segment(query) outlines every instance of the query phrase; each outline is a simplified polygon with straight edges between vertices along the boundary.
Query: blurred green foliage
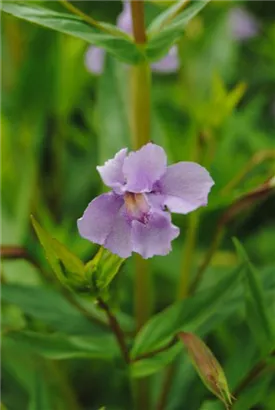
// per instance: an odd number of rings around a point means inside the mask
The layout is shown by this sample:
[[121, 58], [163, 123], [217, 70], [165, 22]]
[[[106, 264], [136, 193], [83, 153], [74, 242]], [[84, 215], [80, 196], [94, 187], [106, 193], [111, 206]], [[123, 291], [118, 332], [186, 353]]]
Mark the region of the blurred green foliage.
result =
[[[97, 246], [79, 237], [76, 221], [87, 205], [103, 188], [95, 167], [113, 156], [120, 148], [131, 145], [128, 111], [130, 98], [127, 77], [128, 67], [109, 54], [105, 60], [105, 69], [101, 76], [90, 75], [85, 66], [85, 53], [90, 45], [83, 40], [37, 26], [3, 13], [2, 18], [2, 263], [2, 402], [8, 410], [92, 410], [104, 406], [109, 410], [133, 408], [128, 377], [103, 311], [97, 309], [91, 298], [64, 290], [56, 280], [31, 226], [30, 215], [34, 215], [44, 229], [86, 263], [97, 253]], [[233, 410], [273, 410], [275, 399], [274, 356], [266, 360], [265, 332], [270, 332], [264, 315], [275, 317], [275, 246], [274, 187], [263, 188], [263, 194], [250, 194], [275, 175], [275, 43], [274, 2], [221, 2], [212, 2], [189, 23], [178, 43], [181, 65], [179, 73], [168, 75], [154, 74], [152, 82], [152, 140], [166, 149], [170, 163], [185, 160], [194, 160], [204, 165], [210, 172], [215, 182], [207, 207], [197, 212], [200, 222], [190, 270], [193, 279], [214, 242], [213, 252], [195, 295], [164, 310], [175, 298], [190, 221], [189, 217], [173, 216], [182, 234], [173, 244], [173, 250], [167, 257], [154, 257], [150, 261], [155, 293], [154, 317], [146, 324], [133, 343], [133, 260], [127, 260], [111, 285], [109, 302], [132, 345], [131, 357], [162, 347], [179, 330], [195, 331], [204, 336], [225, 370], [231, 390], [239, 392]], [[163, 384], [164, 366], [177, 357], [173, 380], [165, 409], [212, 410], [221, 408], [200, 383], [182, 349], [177, 344], [165, 352], [134, 362], [130, 370], [134, 378], [149, 375], [154, 407]], [[230, 27], [230, 11], [240, 4], [251, 12], [258, 21], [260, 29], [256, 37], [246, 40], [235, 40]], [[120, 2], [76, 1], [75, 6], [97, 19], [114, 25], [122, 6]], [[251, 268], [250, 262], [239, 262], [231, 240], [232, 236], [238, 237], [258, 269]], [[168, 4], [155, 1], [146, 3], [147, 26]], [[245, 379], [264, 359], [266, 365], [257, 378], [238, 390]], [[36, 1], [57, 12], [64, 12], [61, 5], [54, 1]], [[274, 351], [275, 340], [270, 338], [268, 348]]]

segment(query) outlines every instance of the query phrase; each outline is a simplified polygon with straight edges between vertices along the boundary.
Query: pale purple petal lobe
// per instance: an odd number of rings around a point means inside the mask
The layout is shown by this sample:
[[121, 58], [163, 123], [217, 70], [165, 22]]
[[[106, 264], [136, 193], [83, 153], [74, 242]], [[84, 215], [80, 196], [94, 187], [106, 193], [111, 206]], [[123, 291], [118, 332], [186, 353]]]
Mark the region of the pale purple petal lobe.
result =
[[229, 23], [232, 36], [237, 40], [246, 40], [256, 36], [259, 32], [260, 26], [259, 28], [259, 23], [252, 14], [251, 14], [243, 8], [239, 7], [235, 7], [230, 10], [229, 15]]
[[128, 191], [136, 193], [146, 192], [150, 192], [155, 182], [159, 180], [165, 174], [167, 160], [165, 152], [160, 146], [150, 143], [149, 143], [136, 152], [130, 153], [124, 162], [123, 168], [123, 172], [127, 182], [125, 188]]
[[160, 182], [161, 188], [161, 192], [165, 197], [165, 204], [171, 212], [186, 214], [198, 208], [198, 207], [206, 205], [209, 192], [214, 183], [207, 170], [198, 164], [191, 162], [180, 162], [167, 168], [167, 172], [162, 178]]
[[170, 73], [174, 73], [178, 71], [180, 65], [178, 56], [177, 47], [173, 46], [169, 51], [167, 55], [162, 58], [162, 59], [151, 64], [152, 70], [156, 72], [169, 74]]
[[133, 250], [131, 238], [131, 225], [125, 216], [125, 207], [123, 206], [117, 214], [115, 219], [113, 223], [112, 229], [105, 241], [104, 247], [123, 258], [126, 258], [130, 256]]
[[89, 47], [86, 53], [85, 59], [85, 63], [88, 70], [92, 73], [97, 74], [101, 74], [103, 71], [104, 65], [105, 51], [101, 48], [93, 46]]
[[124, 161], [127, 155], [127, 148], [121, 150], [116, 154], [114, 158], [107, 161], [105, 163], [103, 166], [97, 166], [97, 169], [105, 185], [112, 188], [120, 193], [120, 187], [124, 184], [125, 180], [123, 173], [123, 167]]
[[113, 227], [114, 222], [119, 211], [123, 204], [123, 198], [111, 192], [99, 196], [90, 202], [84, 213], [82, 217], [78, 219], [77, 223], [79, 232], [81, 236], [93, 242], [98, 244], [103, 245], [107, 237], [110, 233]]
[[133, 250], [141, 255], [145, 259], [149, 258], [155, 255], [165, 255], [169, 253], [171, 249], [171, 241], [176, 238], [179, 234], [179, 229], [171, 223], [171, 217], [169, 213], [165, 212], [153, 212], [149, 218], [148, 223], [144, 224], [136, 220], [132, 222], [132, 232]]
[[125, 0], [124, 2], [123, 0], [123, 10], [118, 17], [117, 22], [117, 26], [122, 30], [129, 34], [133, 33], [132, 32], [132, 24], [131, 9], [130, 2]]

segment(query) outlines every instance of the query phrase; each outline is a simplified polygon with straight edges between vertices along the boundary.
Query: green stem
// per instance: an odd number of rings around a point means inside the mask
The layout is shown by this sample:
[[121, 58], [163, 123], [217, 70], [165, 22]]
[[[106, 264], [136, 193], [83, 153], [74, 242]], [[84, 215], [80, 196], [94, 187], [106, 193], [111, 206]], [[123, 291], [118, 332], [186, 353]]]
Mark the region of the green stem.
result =
[[199, 267], [198, 270], [190, 287], [189, 293], [192, 294], [195, 292], [202, 279], [204, 273], [211, 261], [214, 254], [218, 248], [223, 238], [224, 232], [224, 227], [219, 225], [218, 225], [217, 229], [214, 235], [214, 237], [202, 263]]
[[150, 141], [150, 71], [150, 65], [145, 61], [131, 67], [131, 111], [131, 123], [132, 141], [134, 149], [138, 149], [142, 146]]
[[135, 266], [136, 270], [135, 281], [135, 306], [136, 324], [137, 332], [143, 326], [150, 316], [151, 311], [152, 307], [151, 292], [152, 288], [151, 284], [151, 280], [147, 262], [141, 256], [137, 254], [135, 257]]
[[250, 171], [263, 162], [270, 159], [275, 159], [275, 150], [264, 150], [259, 152], [258, 152], [251, 158], [249, 160], [241, 170], [234, 176], [232, 180], [229, 181], [227, 185], [224, 186], [220, 192], [221, 195], [224, 195], [230, 193], [230, 191], [242, 181]]
[[170, 389], [173, 379], [175, 375], [175, 369], [176, 371], [175, 363], [172, 363], [165, 371], [163, 383], [159, 398], [156, 406], [156, 410], [164, 410], [166, 406], [167, 401], [169, 394]]
[[[134, 149], [138, 149], [150, 141], [150, 66], [146, 61], [142, 61], [138, 65], [132, 66], [130, 76], [131, 74], [131, 123], [132, 141]], [[149, 318], [151, 309], [151, 293], [150, 279], [147, 262], [137, 255], [135, 259], [136, 266], [135, 279], [135, 310], [137, 330], [139, 330]], [[131, 10], [133, 26], [133, 34], [135, 42], [142, 48], [146, 42], [146, 37], [144, 17], [144, 4], [143, 0], [131, 0]], [[135, 381], [134, 387], [135, 410], [150, 410], [150, 394], [148, 378]]]
[[114, 34], [99, 22], [86, 14], [72, 4], [67, 0], [59, 0], [60, 3], [68, 10], [74, 14], [79, 17], [84, 21], [90, 25], [100, 30], [108, 33], [109, 34]]
[[105, 312], [108, 318], [110, 327], [114, 335], [115, 336], [119, 347], [123, 358], [126, 364], [130, 364], [130, 359], [127, 345], [126, 343], [124, 334], [116, 318], [110, 309], [107, 303], [100, 297], [98, 297], [97, 300], [100, 308], [102, 308]]
[[[144, 61], [131, 68], [131, 128], [134, 148], [138, 149], [145, 144], [149, 142], [150, 138], [150, 68], [148, 62]], [[136, 294], [136, 310], [137, 330], [145, 323], [149, 316], [149, 303], [150, 292], [149, 290], [148, 267], [147, 263], [138, 254], [135, 260], [136, 264], [136, 282], [135, 286]], [[144, 5], [143, 0], [132, 0], [131, 7], [133, 26], [134, 41], [142, 47], [146, 41], [144, 17]]]
[[189, 291], [190, 280], [192, 265], [193, 256], [196, 242], [196, 234], [199, 221], [199, 211], [189, 214], [189, 221], [187, 229], [186, 241], [185, 248], [183, 254], [183, 258], [181, 267], [179, 287], [178, 290], [178, 299], [180, 300], [184, 298], [188, 295]]
[[133, 27], [133, 33], [135, 41], [138, 44], [145, 44], [146, 42], [145, 20], [144, 17], [144, 0], [131, 0], [131, 11]]
[[63, 369], [62, 363], [60, 363], [50, 360], [52, 361], [47, 361], [48, 371], [51, 376], [56, 382], [58, 386], [58, 390], [62, 399], [64, 405], [67, 410], [81, 410], [80, 404], [78, 403], [76, 395], [73, 388], [70, 383], [67, 377], [66, 373]]

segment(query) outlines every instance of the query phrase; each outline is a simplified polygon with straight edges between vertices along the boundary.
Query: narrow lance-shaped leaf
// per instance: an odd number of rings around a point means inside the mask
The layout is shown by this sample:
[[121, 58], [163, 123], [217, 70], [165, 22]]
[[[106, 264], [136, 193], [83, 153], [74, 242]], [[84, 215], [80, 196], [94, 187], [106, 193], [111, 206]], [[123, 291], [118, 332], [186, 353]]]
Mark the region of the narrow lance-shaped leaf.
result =
[[269, 353], [270, 350], [274, 348], [275, 334], [274, 327], [272, 323], [265, 297], [263, 288], [257, 271], [250, 261], [248, 256], [244, 248], [238, 240], [234, 237], [233, 241], [239, 255], [244, 262], [245, 270], [244, 268], [245, 280], [245, 295], [247, 318], [249, 326], [263, 353]]
[[176, 4], [155, 19], [148, 28], [148, 35], [149, 41], [146, 50], [146, 54], [149, 59], [153, 61], [165, 56], [171, 47], [182, 35], [186, 26], [192, 18], [198, 14], [206, 5], [211, 0], [198, 0], [194, 1], [175, 17], [174, 16], [179, 8]]
[[227, 409], [229, 409], [229, 407], [232, 403], [232, 397], [230, 393], [225, 375], [223, 370], [221, 366], [211, 351], [202, 340], [192, 333], [182, 332], [177, 334], [184, 344], [187, 350], [189, 356], [197, 372], [205, 386], [224, 403]]
[[55, 239], [50, 236], [39, 224], [34, 217], [31, 217], [32, 223], [39, 240], [45, 251], [47, 259], [59, 281], [66, 286], [81, 291], [89, 291], [91, 287], [85, 276], [85, 269], [84, 265], [80, 259], [69, 251], [65, 246]]
[[137, 334], [131, 353], [133, 358], [143, 353], [152, 351], [162, 347], [181, 330], [196, 331], [200, 330], [205, 324], [217, 311], [220, 305], [225, 303], [227, 297], [231, 296], [238, 283], [242, 266], [238, 266], [227, 275], [214, 286], [210, 289], [199, 292], [195, 295], [182, 301], [178, 302], [151, 318]]
[[148, 28], [148, 34], [151, 35], [159, 33], [165, 26], [172, 22], [173, 19], [188, 5], [189, 1], [190, 0], [181, 0], [176, 2], [169, 7], [164, 11], [157, 16], [151, 23]]
[[[130, 136], [129, 123], [128, 119], [127, 94], [128, 90], [123, 89], [129, 85], [125, 81], [125, 75], [128, 75], [125, 71], [126, 67], [120, 64], [110, 55], [105, 58], [104, 70], [99, 79], [96, 109], [96, 115], [94, 125], [97, 129], [99, 137], [98, 145], [99, 155], [99, 163], [103, 163], [108, 159], [112, 157], [123, 147], [131, 145]], [[90, 116], [89, 110], [86, 116]], [[107, 111], [109, 115], [105, 115]]]
[[102, 31], [88, 24], [75, 15], [66, 13], [61, 13], [42, 7], [32, 4], [27, 4], [16, 2], [12, 0], [1, 2], [1, 9], [5, 12], [14, 16], [50, 29], [74, 36], [102, 48], [111, 53], [117, 58], [129, 64], [135, 64], [144, 58], [142, 53], [128, 35], [122, 32], [115, 26], [109, 24], [101, 23], [99, 24], [106, 30]]
[[[105, 335], [108, 329], [103, 327], [99, 324], [90, 322], [79, 310], [65, 299], [60, 293], [53, 289], [46, 287], [34, 286], [25, 286], [13, 284], [3, 284], [1, 291], [1, 299], [5, 302], [16, 306], [20, 308], [21, 311], [29, 317], [37, 319], [45, 324], [49, 325], [51, 329], [60, 332], [73, 335], [94, 335], [98, 336]], [[93, 311], [94, 315], [97, 311]]]
[[61, 334], [40, 334], [30, 331], [25, 331], [23, 332], [11, 332], [6, 335], [4, 339], [5, 343], [19, 345], [22, 349], [26, 349], [35, 353], [43, 357], [55, 360], [61, 360], [75, 358], [92, 358], [111, 359], [118, 355], [118, 349], [114, 339], [112, 336], [91, 337], [75, 336], [69, 336]]

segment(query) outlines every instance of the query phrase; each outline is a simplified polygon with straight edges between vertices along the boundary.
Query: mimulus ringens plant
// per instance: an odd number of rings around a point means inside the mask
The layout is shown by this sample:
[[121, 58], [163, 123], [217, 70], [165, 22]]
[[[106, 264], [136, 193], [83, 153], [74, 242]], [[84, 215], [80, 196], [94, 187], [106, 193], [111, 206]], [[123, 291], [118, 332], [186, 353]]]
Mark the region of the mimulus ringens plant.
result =
[[[179, 65], [178, 51], [176, 46], [172, 46], [167, 55], [166, 55], [158, 61], [151, 64], [151, 67], [153, 71], [161, 73], [173, 73], [178, 71]], [[105, 51], [101, 48], [93, 46], [88, 48], [86, 55], [86, 66], [89, 71], [95, 74], [102, 74], [104, 66]], [[123, 3], [123, 10], [118, 17], [117, 22], [117, 26], [122, 30], [129, 34], [133, 33], [132, 32], [132, 22], [130, 2], [125, 0]]]
[[95, 243], [102, 245], [112, 252], [124, 258], [129, 257], [134, 251], [146, 258], [156, 255], [166, 255], [171, 249], [171, 241], [179, 235], [179, 228], [172, 224], [170, 212], [186, 214], [202, 206], [206, 205], [209, 192], [214, 183], [207, 170], [198, 164], [191, 162], [181, 162], [167, 167], [167, 158], [163, 148], [150, 142], [138, 151], [127, 154], [127, 149], [120, 150], [113, 159], [109, 160], [102, 166], [98, 166], [97, 169], [103, 181], [112, 191], [101, 195], [94, 199], [88, 206], [83, 215], [78, 221], [78, 228], [81, 236]]

